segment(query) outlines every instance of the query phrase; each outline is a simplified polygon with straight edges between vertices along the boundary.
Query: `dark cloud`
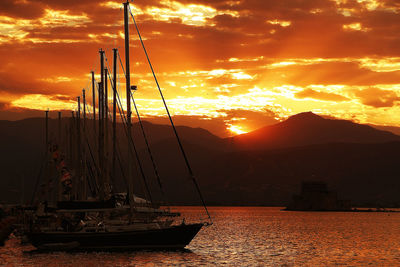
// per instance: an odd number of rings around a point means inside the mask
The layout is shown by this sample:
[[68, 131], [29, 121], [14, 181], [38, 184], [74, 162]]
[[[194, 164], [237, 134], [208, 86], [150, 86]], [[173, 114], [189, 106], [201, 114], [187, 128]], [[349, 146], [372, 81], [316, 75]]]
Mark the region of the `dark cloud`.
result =
[[41, 17], [44, 12], [44, 5], [31, 1], [27, 2], [15, 0], [1, 0], [0, 3], [0, 15], [2, 15], [12, 17], [28, 19], [32, 19]]
[[356, 97], [360, 99], [361, 102], [365, 105], [371, 106], [377, 108], [387, 107], [391, 107], [395, 105], [400, 102], [400, 97], [396, 92], [389, 90], [384, 90], [377, 88], [372, 87], [367, 89], [361, 90], [354, 90], [352, 91]]
[[306, 89], [304, 90], [299, 92], [294, 95], [298, 98], [309, 98], [327, 101], [339, 102], [343, 101], [347, 101], [351, 100], [349, 99], [348, 98], [338, 94], [325, 92], [313, 90], [314, 89]]
[[[226, 129], [226, 125], [224, 119], [220, 117], [216, 118], [213, 118], [205, 116], [192, 116], [179, 115], [173, 116], [174, 124], [179, 125], [187, 126], [197, 128], [201, 128], [205, 129], [218, 136], [223, 137], [228, 137], [231, 133]], [[162, 124], [170, 124], [169, 120], [165, 117], [145, 117], [145, 120], [149, 121], [153, 123]]]
[[261, 111], [256, 111], [240, 109], [230, 110], [219, 110], [219, 112], [223, 112], [227, 114], [225, 121], [232, 124], [241, 126], [245, 130], [255, 130], [264, 126], [273, 124], [278, 123], [279, 115], [268, 108], [271, 108], [267, 106]]
[[0, 111], [2, 111], [6, 110], [9, 106], [9, 104], [5, 102], [0, 102]]

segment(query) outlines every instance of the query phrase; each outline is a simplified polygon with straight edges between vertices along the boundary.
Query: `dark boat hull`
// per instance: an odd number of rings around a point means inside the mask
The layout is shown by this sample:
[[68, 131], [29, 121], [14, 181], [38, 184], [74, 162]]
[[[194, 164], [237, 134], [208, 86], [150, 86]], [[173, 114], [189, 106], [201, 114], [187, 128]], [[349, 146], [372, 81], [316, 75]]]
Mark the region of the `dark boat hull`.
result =
[[72, 250], [124, 250], [147, 249], [181, 249], [188, 245], [200, 230], [204, 224], [181, 224], [183, 225], [173, 226], [161, 229], [135, 231], [113, 232], [90, 232], [92, 233], [80, 232], [47, 233], [39, 232], [36, 233], [32, 232], [27, 234], [30, 241], [36, 248], [46, 247], [50, 244], [69, 244], [74, 243], [79, 244]]

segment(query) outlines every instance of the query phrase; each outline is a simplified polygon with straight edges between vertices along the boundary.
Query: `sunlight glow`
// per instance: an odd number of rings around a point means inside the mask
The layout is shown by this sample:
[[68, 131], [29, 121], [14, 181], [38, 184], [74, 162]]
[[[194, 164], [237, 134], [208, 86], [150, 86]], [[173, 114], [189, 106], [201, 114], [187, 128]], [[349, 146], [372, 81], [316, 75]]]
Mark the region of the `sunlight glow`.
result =
[[152, 6], [146, 9], [146, 13], [152, 16], [154, 20], [165, 21], [170, 21], [176, 19], [181, 20], [183, 24], [194, 26], [203, 26], [209, 24], [207, 20], [211, 19], [218, 15], [227, 14], [236, 17], [238, 16], [238, 12], [228, 11], [219, 11], [211, 7], [203, 5], [197, 4], [183, 4], [177, 1], [164, 0], [160, 3], [167, 8], [161, 8]]
[[88, 18], [87, 14], [83, 13], [79, 15], [71, 15], [69, 11], [59, 10], [45, 9], [45, 15], [41, 18], [39, 20], [42, 25], [49, 27], [84, 27], [87, 23], [92, 21]]
[[[52, 95], [32, 94], [28, 94], [11, 102], [11, 105], [15, 107], [32, 109], [45, 110], [49, 109], [52, 110], [74, 110], [76, 105], [76, 101], [69, 98], [69, 96], [60, 95], [50, 96]], [[71, 100], [59, 100], [63, 98], [69, 99]]]
[[282, 27], [287, 27], [291, 25], [291, 21], [281, 20], [276, 19], [274, 20], [269, 20], [267, 21], [269, 24], [278, 25]]
[[228, 128], [228, 130], [232, 132], [233, 133], [238, 135], [247, 133], [247, 131], [244, 131], [241, 126], [234, 125], [230, 125]]
[[47, 82], [51, 83], [54, 83], [69, 82], [73, 80], [73, 79], [69, 77], [59, 76], [58, 77], [50, 78], [44, 78], [39, 80]]
[[370, 11], [375, 10], [381, 5], [378, 1], [374, 0], [357, 0], [358, 3], [362, 4]]
[[78, 39], [39, 38], [37, 37], [28, 37], [30, 31], [36, 29], [41, 29], [61, 27], [70, 27], [75, 28], [82, 27], [86, 27], [87, 23], [92, 22], [84, 12], [79, 15], [71, 15], [69, 11], [45, 9], [45, 13], [41, 18], [35, 19], [20, 19], [4, 16], [0, 16], [0, 44], [5, 43], [11, 43], [15, 41], [21, 42], [44, 43], [74, 43], [82, 41]]
[[367, 28], [363, 28], [361, 23], [357, 22], [358, 23], [345, 24], [342, 26], [345, 31], [363, 31], [365, 32], [371, 30]]
[[386, 72], [399, 71], [400, 69], [400, 57], [390, 57], [386, 58], [366, 58], [360, 59], [360, 67], [367, 68], [377, 72]]

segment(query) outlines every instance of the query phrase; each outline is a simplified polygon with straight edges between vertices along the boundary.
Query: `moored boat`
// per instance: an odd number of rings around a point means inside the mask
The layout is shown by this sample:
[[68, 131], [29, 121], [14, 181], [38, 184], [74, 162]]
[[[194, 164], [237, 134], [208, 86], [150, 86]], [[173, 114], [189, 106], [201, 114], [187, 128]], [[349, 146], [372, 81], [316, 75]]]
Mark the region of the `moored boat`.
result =
[[[82, 95], [83, 111], [81, 112], [81, 98], [78, 96], [78, 108], [72, 118], [69, 127], [68, 146], [69, 158], [65, 156], [61, 144], [61, 126], [58, 130], [58, 143], [49, 141], [48, 126], [48, 110], [46, 114], [46, 168], [53, 168], [60, 178], [54, 180], [54, 173], [45, 178], [40, 196], [32, 199], [33, 209], [26, 210], [24, 214], [24, 234], [35, 247], [43, 251], [146, 249], [174, 249], [183, 248], [190, 243], [203, 226], [213, 224], [208, 211], [165, 102], [163, 101], [190, 176], [208, 216], [209, 222], [185, 223], [178, 212], [171, 211], [169, 207], [164, 207], [165, 203], [157, 203], [153, 201], [149, 187], [145, 178], [135, 145], [131, 135], [131, 101], [135, 102], [131, 93], [137, 87], [130, 85], [129, 50], [129, 15], [131, 16], [144, 48], [142, 39], [127, 0], [124, 4], [125, 47], [125, 71], [127, 99], [126, 114], [118, 97], [116, 77], [119, 53], [117, 49], [113, 49], [114, 55], [113, 79], [109, 78], [113, 92], [112, 123], [112, 160], [110, 160], [110, 151], [108, 87], [109, 70], [104, 66], [105, 51], [100, 50], [100, 76], [101, 80], [98, 84], [98, 118], [96, 118], [95, 86], [96, 82], [94, 72], [92, 72], [93, 116], [93, 136], [98, 142], [94, 145], [88, 141], [88, 127], [86, 123], [86, 109], [85, 90]], [[118, 107], [128, 142], [126, 181], [127, 193], [116, 193], [112, 183], [115, 179], [117, 158], [121, 162], [117, 148], [116, 124]], [[142, 174], [143, 191], [146, 197], [140, 197], [135, 194], [132, 178], [132, 163], [137, 162], [137, 167]], [[135, 104], [135, 107], [145, 142], [162, 195], [164, 194], [160, 177]], [[164, 100], [160, 87], [153, 72], [161, 98]], [[93, 152], [94, 146], [98, 152], [97, 158]], [[61, 116], [59, 112], [59, 120], [61, 125]]]

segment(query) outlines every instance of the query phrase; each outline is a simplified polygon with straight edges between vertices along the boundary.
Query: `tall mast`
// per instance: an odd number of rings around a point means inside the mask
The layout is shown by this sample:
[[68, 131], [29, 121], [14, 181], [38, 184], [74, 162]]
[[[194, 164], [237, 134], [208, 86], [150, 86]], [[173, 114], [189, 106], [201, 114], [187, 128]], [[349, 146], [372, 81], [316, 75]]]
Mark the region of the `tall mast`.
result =
[[108, 74], [108, 70], [106, 67], [104, 70], [104, 117], [107, 122], [108, 118], [108, 80], [107, 78]]
[[112, 115], [113, 121], [113, 128], [112, 126], [113, 132], [113, 141], [112, 145], [113, 149], [112, 160], [112, 180], [115, 187], [116, 171], [116, 120], [117, 92], [117, 55], [118, 51], [115, 47], [113, 50], [113, 117]]
[[108, 122], [108, 69], [104, 67], [104, 87], [103, 85], [104, 93], [104, 102], [103, 100], [104, 108], [104, 112], [103, 110], [104, 116], [104, 167], [104, 184], [106, 193], [108, 196], [109, 190], [109, 163], [108, 159], [109, 153], [108, 130], [109, 127]]
[[[45, 121], [45, 145], [46, 161], [45, 178], [47, 184], [47, 180], [50, 176], [49, 167], [48, 169], [49, 159], [49, 131], [48, 124], [49, 114], [49, 110], [46, 110], [45, 113], [46, 118]], [[48, 200], [49, 200], [49, 193], [47, 189], [45, 192], [45, 199]]]
[[[69, 127], [69, 140], [68, 147], [69, 151], [68, 156], [69, 154], [69, 158], [68, 160], [72, 167], [75, 167], [74, 161], [75, 155], [74, 156], [73, 142], [74, 138], [73, 137], [74, 133], [73, 130], [73, 126], [75, 121], [74, 116], [74, 111], [71, 111], [71, 115]], [[72, 186], [74, 186], [75, 181], [74, 180]]]
[[45, 113], [45, 150], [47, 154], [48, 150], [49, 140], [48, 135], [49, 137], [48, 132], [48, 116], [49, 110], [46, 110]]
[[86, 148], [85, 144], [86, 136], [86, 92], [84, 88], [82, 91], [83, 113], [83, 137], [82, 156], [82, 186], [81, 191], [82, 193], [81, 198], [85, 200], [87, 196], [86, 189], [86, 182], [87, 184], [86, 178], [87, 180], [86, 171]]
[[104, 192], [104, 188], [103, 163], [103, 147], [102, 143], [103, 139], [102, 140], [103, 134], [102, 136], [103, 131], [102, 126], [102, 111], [103, 107], [102, 102], [102, 92], [101, 88], [102, 86], [100, 81], [98, 84], [98, 119], [99, 117], [98, 126], [98, 151], [99, 171], [99, 184], [100, 182], [99, 191], [99, 195], [101, 200], [104, 200], [105, 196]]
[[100, 59], [101, 81], [99, 85], [99, 106], [98, 104], [99, 110], [99, 155], [100, 181], [100, 196], [103, 201], [106, 197], [105, 192], [105, 184], [104, 151], [104, 50], [100, 49], [99, 54], [100, 52]]
[[85, 89], [82, 90], [82, 94], [83, 110], [83, 130], [85, 133], [86, 127], [86, 94]]
[[[58, 147], [61, 148], [62, 138], [61, 134], [62, 122], [62, 113], [60, 112], [58, 112]], [[61, 201], [62, 199], [62, 186], [60, 180], [58, 183], [58, 201]]]
[[127, 2], [123, 3], [124, 7], [124, 19], [125, 41], [125, 59], [126, 69], [125, 67], [126, 73], [126, 91], [127, 113], [127, 121], [128, 143], [128, 153], [127, 158], [128, 176], [127, 178], [128, 182], [129, 200], [131, 211], [133, 211], [134, 203], [133, 189], [132, 172], [131, 161], [132, 161], [131, 157], [132, 153], [131, 132], [131, 94], [130, 77], [129, 48], [129, 13], [128, 15], [129, 9], [129, 0]]
[[80, 122], [81, 116], [81, 100], [79, 95], [77, 98], [78, 105], [78, 109], [76, 118], [77, 146], [77, 176], [78, 178], [75, 184], [75, 188], [74, 192], [76, 201], [77, 200], [81, 198], [80, 197], [79, 191], [81, 190], [82, 178], [82, 159], [81, 138], [81, 120]]
[[93, 113], [93, 124], [94, 134], [96, 131], [96, 101], [95, 97], [96, 93], [95, 86], [95, 80], [94, 71], [91, 71], [92, 83], [92, 97]]

